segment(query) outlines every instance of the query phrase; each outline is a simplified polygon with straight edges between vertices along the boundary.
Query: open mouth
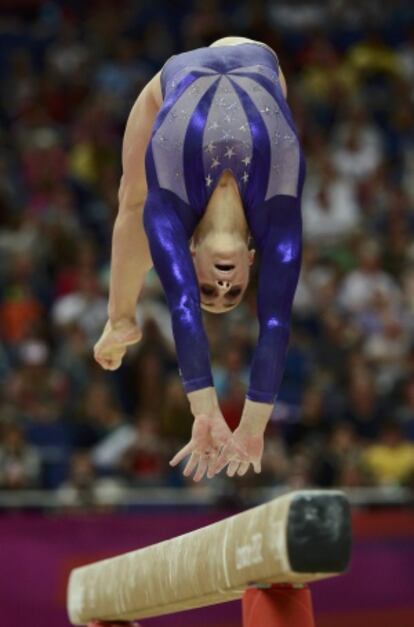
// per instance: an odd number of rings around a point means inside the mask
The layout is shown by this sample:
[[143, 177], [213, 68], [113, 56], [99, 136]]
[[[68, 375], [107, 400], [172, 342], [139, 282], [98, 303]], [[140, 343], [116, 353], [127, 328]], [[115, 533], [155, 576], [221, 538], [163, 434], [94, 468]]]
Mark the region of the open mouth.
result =
[[235, 266], [230, 264], [215, 264], [215, 267], [219, 270], [223, 272], [229, 272], [234, 269]]

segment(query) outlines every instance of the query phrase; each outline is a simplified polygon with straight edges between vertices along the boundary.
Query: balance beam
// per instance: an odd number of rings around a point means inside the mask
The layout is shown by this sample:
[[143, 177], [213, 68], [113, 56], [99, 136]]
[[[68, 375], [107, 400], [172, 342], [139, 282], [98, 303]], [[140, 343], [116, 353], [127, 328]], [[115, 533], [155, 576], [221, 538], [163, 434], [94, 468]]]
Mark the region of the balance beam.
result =
[[344, 494], [338, 491], [309, 490], [290, 493], [267, 503], [195, 531], [141, 549], [75, 569], [71, 572], [68, 587], [68, 614], [73, 625], [83, 625], [94, 619], [104, 621], [114, 620], [123, 621], [156, 616], [233, 600], [241, 598], [247, 587], [271, 584], [304, 584], [341, 573], [347, 568], [351, 547], [351, 534], [349, 506]]

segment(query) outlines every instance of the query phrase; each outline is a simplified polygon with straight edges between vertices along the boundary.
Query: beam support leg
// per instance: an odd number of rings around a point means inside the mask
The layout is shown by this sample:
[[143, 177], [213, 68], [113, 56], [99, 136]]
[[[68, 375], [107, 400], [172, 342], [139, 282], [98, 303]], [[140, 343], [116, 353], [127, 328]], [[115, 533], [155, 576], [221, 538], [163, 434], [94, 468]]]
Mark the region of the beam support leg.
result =
[[243, 595], [242, 604], [243, 627], [315, 627], [310, 589], [306, 585], [299, 586], [280, 584], [274, 584], [268, 587], [261, 588], [257, 587], [247, 589]]

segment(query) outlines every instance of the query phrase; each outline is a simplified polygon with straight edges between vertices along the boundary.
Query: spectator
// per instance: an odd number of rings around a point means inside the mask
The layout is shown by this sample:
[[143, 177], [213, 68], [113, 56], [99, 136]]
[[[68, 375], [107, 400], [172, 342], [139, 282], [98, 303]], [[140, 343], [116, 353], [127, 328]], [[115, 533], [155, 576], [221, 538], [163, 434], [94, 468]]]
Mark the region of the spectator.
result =
[[395, 415], [399, 425], [401, 426], [404, 436], [412, 442], [414, 441], [414, 377], [410, 376], [407, 380], [403, 382], [400, 393], [401, 401], [398, 407], [397, 407]]
[[41, 462], [39, 454], [35, 447], [29, 445], [26, 440], [23, 428], [15, 422], [11, 421], [0, 422], [0, 488], [11, 490], [38, 487], [41, 481]]
[[365, 375], [357, 374], [351, 378], [348, 393], [348, 402], [345, 411], [345, 417], [357, 434], [362, 438], [369, 440], [374, 440], [378, 435], [382, 418], [382, 414], [379, 400], [376, 394], [374, 381], [368, 372]]
[[152, 485], [156, 484], [161, 485], [166, 481], [166, 472], [168, 468], [167, 461], [168, 463], [167, 454], [168, 450], [160, 435], [160, 426], [158, 421], [154, 415], [147, 413], [138, 415], [136, 422], [136, 431], [135, 440], [129, 449], [125, 452], [121, 467], [134, 485]]
[[85, 272], [79, 278], [79, 283], [77, 291], [57, 299], [52, 310], [52, 317], [54, 322], [58, 327], [68, 325], [77, 322], [86, 335], [88, 345], [91, 349], [98, 337], [107, 315], [106, 306], [106, 301], [102, 294], [96, 275], [91, 272]]
[[342, 283], [338, 296], [338, 301], [340, 305], [344, 310], [355, 314], [364, 308], [372, 306], [373, 298], [378, 294], [390, 299], [395, 303], [399, 303], [401, 297], [400, 290], [394, 279], [383, 270], [381, 263], [381, 249], [378, 242], [371, 240], [360, 245], [359, 251], [359, 266], [352, 272], [346, 276]]
[[340, 176], [333, 166], [326, 163], [323, 171], [319, 176], [317, 180], [308, 182], [307, 186], [304, 192], [303, 206], [304, 224], [304, 232], [306, 240], [315, 243], [335, 244], [352, 233], [357, 228], [360, 219], [358, 207], [353, 185], [344, 178]]
[[395, 422], [388, 422], [381, 430], [379, 442], [371, 444], [364, 453], [364, 460], [368, 468], [371, 472], [376, 483], [380, 485], [403, 485], [411, 480], [414, 473], [414, 444], [404, 440], [400, 426]]
[[76, 452], [72, 457], [68, 480], [63, 483], [57, 492], [57, 497], [58, 501], [62, 506], [80, 509], [89, 509], [95, 507], [109, 506], [114, 505], [118, 502], [122, 492], [120, 483], [113, 479], [98, 479], [95, 474], [91, 460], [87, 452]]
[[[356, 483], [358, 485], [367, 482], [362, 472], [363, 464], [362, 450], [359, 444], [354, 427], [348, 423], [338, 423], [333, 429], [326, 449], [320, 453], [314, 464], [314, 472], [313, 479], [316, 484], [326, 487], [345, 485], [344, 480], [349, 479], [349, 469], [357, 469], [359, 479]], [[355, 482], [352, 482], [355, 487]]]

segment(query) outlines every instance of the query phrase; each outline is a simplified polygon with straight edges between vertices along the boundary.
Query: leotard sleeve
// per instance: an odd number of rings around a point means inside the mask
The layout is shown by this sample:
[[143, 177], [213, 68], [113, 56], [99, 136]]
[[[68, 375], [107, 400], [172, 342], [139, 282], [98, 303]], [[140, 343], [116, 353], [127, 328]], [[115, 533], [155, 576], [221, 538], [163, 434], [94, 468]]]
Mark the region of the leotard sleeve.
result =
[[213, 385], [207, 338], [203, 327], [198, 284], [191, 255], [189, 249], [189, 240], [196, 225], [196, 220], [189, 206], [182, 202], [172, 193], [163, 189], [154, 189], [149, 191], [144, 210], [144, 226], [147, 236], [154, 266], [164, 289], [170, 311], [179, 367], [185, 390], [187, 393]]
[[259, 336], [252, 363], [250, 381], [247, 397], [255, 402], [274, 403], [283, 374], [288, 343], [292, 305], [300, 271], [301, 255], [301, 221], [300, 198], [280, 195], [276, 196], [255, 209], [256, 215], [261, 213], [267, 217], [259, 232], [252, 231], [260, 257], [259, 281], [257, 302], [258, 308]]

